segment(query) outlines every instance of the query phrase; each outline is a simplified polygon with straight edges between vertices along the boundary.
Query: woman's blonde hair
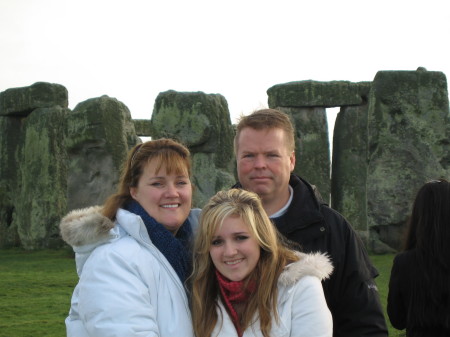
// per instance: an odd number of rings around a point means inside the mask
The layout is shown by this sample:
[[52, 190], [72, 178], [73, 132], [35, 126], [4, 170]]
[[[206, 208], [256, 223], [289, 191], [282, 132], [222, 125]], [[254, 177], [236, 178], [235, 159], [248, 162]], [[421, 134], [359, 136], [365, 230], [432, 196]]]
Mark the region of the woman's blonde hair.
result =
[[264, 210], [259, 197], [255, 193], [239, 189], [232, 189], [227, 191], [221, 191], [211, 198], [203, 209], [194, 248], [194, 268], [191, 276], [192, 284], [192, 310], [194, 330], [197, 336], [202, 337], [210, 336], [218, 320], [217, 310], [220, 293], [215, 273], [215, 268], [210, 256], [209, 252], [213, 237], [217, 229], [222, 225], [225, 218], [232, 216], [241, 218], [257, 241], [261, 249], [260, 259], [248, 279], [257, 281], [257, 289], [250, 297], [242, 314], [241, 323], [243, 331], [251, 325], [254, 314], [258, 313], [262, 332], [264, 336], [269, 337], [273, 315], [278, 321], [277, 302], [277, 280], [283, 269], [288, 263], [298, 260], [298, 256], [288, 248], [286, 242], [281, 237]]
[[156, 170], [157, 172], [164, 167], [168, 174], [174, 173], [179, 174], [185, 174], [191, 176], [190, 152], [185, 146], [171, 139], [165, 138], [148, 141], [137, 145], [129, 151], [127, 159], [122, 168], [122, 172], [118, 187], [118, 191], [107, 199], [103, 207], [103, 215], [113, 220], [118, 209], [122, 207], [128, 202], [133, 200], [130, 191], [130, 187], [137, 187], [139, 180], [143, 173], [145, 166], [151, 161], [155, 160], [157, 163]]

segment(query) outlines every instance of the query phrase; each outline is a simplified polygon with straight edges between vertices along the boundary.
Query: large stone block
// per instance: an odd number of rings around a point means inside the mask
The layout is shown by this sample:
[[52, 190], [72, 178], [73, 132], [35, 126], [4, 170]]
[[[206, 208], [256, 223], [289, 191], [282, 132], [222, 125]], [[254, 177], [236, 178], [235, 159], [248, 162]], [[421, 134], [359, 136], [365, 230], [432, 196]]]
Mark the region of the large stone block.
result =
[[173, 90], [161, 93], [156, 97], [152, 120], [153, 129], [157, 139], [168, 135], [175, 137], [196, 152], [222, 153], [215, 163], [221, 167], [225, 167], [233, 157], [233, 142], [234, 132], [232, 127], [227, 103], [224, 97], [218, 94], [206, 94], [202, 92], [177, 92]]
[[367, 98], [370, 88], [370, 82], [359, 83], [360, 87], [358, 91], [363, 98], [364, 103], [357, 106], [343, 106], [337, 115], [334, 127], [333, 138], [332, 170], [331, 189], [331, 206], [347, 218], [355, 230], [357, 230], [361, 237], [367, 240], [369, 236], [367, 222], [367, 211], [366, 188], [365, 184], [367, 177], [367, 137], [368, 109]]
[[235, 181], [234, 174], [235, 164], [233, 152], [233, 142], [234, 132], [231, 122], [227, 102], [223, 96], [216, 94], [206, 94], [202, 92], [177, 92], [172, 90], [160, 93], [156, 99], [152, 119], [153, 135], [154, 139], [165, 137], [176, 139], [184, 144], [190, 149], [193, 159], [193, 181], [196, 188], [194, 196], [194, 205], [200, 207], [218, 190], [231, 187]]
[[68, 108], [68, 93], [66, 88], [62, 85], [43, 82], [38, 82], [30, 86], [8, 89], [0, 94], [0, 116], [26, 116], [36, 109], [41, 108], [48, 108], [58, 106], [62, 108]]
[[66, 114], [70, 110], [58, 107], [44, 108], [34, 110], [26, 119], [23, 124], [23, 131], [17, 156], [19, 164], [18, 171], [18, 194], [15, 200], [15, 209], [13, 219], [13, 223], [17, 228], [21, 243], [23, 248], [28, 249], [55, 247], [62, 245], [62, 241], [59, 238], [59, 230], [58, 225], [61, 218], [66, 212], [67, 167], [66, 162], [66, 151], [62, 140], [65, 136], [66, 128]]
[[269, 97], [268, 101], [271, 108], [282, 106], [283, 107], [330, 107], [354, 105], [360, 105], [364, 103], [364, 99], [361, 94], [359, 84], [347, 81], [333, 81], [325, 82], [306, 80], [274, 85], [267, 92]]
[[21, 126], [22, 122], [20, 118], [0, 116], [0, 248], [16, 246], [20, 245], [19, 239], [16, 226], [13, 226], [13, 216], [16, 204], [15, 199], [19, 190], [19, 186], [17, 178], [18, 165], [17, 162], [17, 149], [18, 151], [21, 132]]
[[218, 168], [210, 164], [215, 162], [217, 156], [221, 154], [198, 152], [192, 154], [193, 180], [194, 189], [193, 198], [193, 203], [195, 207], [200, 207], [206, 204], [210, 197], [220, 190], [228, 189], [236, 182], [234, 175], [223, 169]]
[[446, 76], [440, 72], [428, 72], [420, 69], [416, 71], [379, 71], [375, 77], [369, 97], [367, 194], [368, 206], [368, 226], [379, 234], [381, 240], [396, 248], [400, 247], [400, 236], [394, 239], [390, 236], [382, 233], [390, 233], [379, 226], [404, 227], [416, 191], [425, 181], [439, 177], [449, 177], [450, 171], [450, 118]]
[[137, 135], [141, 137], [152, 137], [153, 133], [151, 120], [145, 119], [133, 119], [133, 121], [135, 129]]
[[139, 143], [140, 139], [136, 135], [130, 112], [127, 107], [116, 99], [105, 96], [80, 102], [67, 117], [68, 132], [65, 144], [69, 155], [68, 174], [68, 188], [67, 192], [68, 210], [103, 204], [107, 197], [116, 191], [121, 169], [130, 148]]
[[331, 206], [346, 217], [356, 230], [363, 232], [368, 232], [367, 221], [367, 206], [365, 182], [366, 182], [367, 162], [367, 119], [368, 105], [359, 106], [343, 107], [337, 115], [334, 129], [333, 146], [331, 200]]

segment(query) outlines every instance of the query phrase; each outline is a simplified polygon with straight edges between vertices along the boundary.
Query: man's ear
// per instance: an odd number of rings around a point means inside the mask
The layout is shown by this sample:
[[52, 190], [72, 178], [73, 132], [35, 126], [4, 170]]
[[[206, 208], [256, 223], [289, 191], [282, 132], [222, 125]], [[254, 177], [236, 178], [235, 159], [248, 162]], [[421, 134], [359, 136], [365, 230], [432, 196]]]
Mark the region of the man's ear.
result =
[[290, 160], [290, 171], [292, 172], [294, 170], [295, 166], [296, 159], [295, 155], [295, 151], [292, 151], [292, 152], [289, 158]]

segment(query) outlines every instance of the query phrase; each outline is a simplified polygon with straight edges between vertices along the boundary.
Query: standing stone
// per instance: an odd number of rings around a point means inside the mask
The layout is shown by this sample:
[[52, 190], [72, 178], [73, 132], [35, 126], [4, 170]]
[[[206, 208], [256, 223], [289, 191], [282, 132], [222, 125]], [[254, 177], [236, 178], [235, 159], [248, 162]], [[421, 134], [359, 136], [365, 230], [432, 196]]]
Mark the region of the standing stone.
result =
[[160, 93], [156, 99], [152, 119], [152, 131], [155, 139], [163, 137], [176, 139], [184, 144], [190, 149], [192, 156], [192, 161], [194, 192], [193, 203], [195, 207], [202, 207], [211, 196], [221, 189], [229, 188], [236, 182], [233, 174], [235, 165], [233, 153], [233, 141], [234, 133], [231, 122], [227, 102], [223, 96], [216, 94], [206, 94], [202, 92], [177, 92], [172, 90]]
[[8, 117], [0, 116], [0, 248], [19, 246], [20, 244], [16, 226], [13, 226], [13, 216], [15, 209], [15, 200], [18, 190], [17, 169], [18, 171], [16, 154], [19, 147], [19, 142], [21, 131], [21, 119], [16, 117]]
[[90, 99], [78, 104], [68, 116], [68, 132], [65, 144], [69, 155], [67, 201], [68, 210], [103, 204], [107, 197], [116, 192], [122, 166], [126, 159], [129, 149], [141, 141], [136, 135], [130, 112], [127, 107], [116, 99], [105, 96]]
[[64, 163], [64, 154], [60, 144], [64, 136], [62, 129], [65, 124], [64, 116], [68, 105], [68, 94], [66, 88], [58, 84], [53, 84], [42, 82], [38, 82], [28, 87], [12, 88], [0, 93], [0, 248], [22, 245], [24, 248], [47, 247], [58, 243], [53, 240], [56, 232], [52, 228], [52, 224], [61, 210], [61, 205], [65, 204], [65, 195], [61, 200], [59, 193], [61, 186], [65, 186], [64, 167], [60, 165], [58, 155], [59, 153]]
[[40, 108], [33, 111], [24, 121], [23, 132], [18, 153], [18, 182], [19, 190], [15, 202], [14, 223], [17, 227], [22, 247], [26, 249], [48, 248], [61, 246], [62, 242], [59, 238], [59, 230], [58, 225], [61, 218], [66, 213], [66, 197], [67, 177], [66, 152], [62, 140], [65, 136], [66, 126], [66, 114], [70, 110], [58, 107], [51, 108]]
[[379, 236], [380, 240], [392, 247], [399, 248], [401, 235], [416, 192], [421, 185], [428, 180], [440, 177], [450, 177], [450, 154], [449, 150], [450, 128], [449, 102], [445, 75], [441, 72], [429, 72], [419, 68], [418, 71], [381, 71], [376, 74], [369, 97], [367, 194], [368, 206], [368, 224]]
[[357, 84], [360, 86], [359, 94], [361, 105], [346, 106], [342, 106], [336, 118], [333, 135], [332, 173], [331, 186], [331, 206], [343, 215], [344, 215], [367, 245], [369, 237], [369, 232], [367, 222], [367, 201], [366, 197], [367, 161], [367, 140], [368, 106], [367, 101], [371, 83], [369, 82], [361, 82]]

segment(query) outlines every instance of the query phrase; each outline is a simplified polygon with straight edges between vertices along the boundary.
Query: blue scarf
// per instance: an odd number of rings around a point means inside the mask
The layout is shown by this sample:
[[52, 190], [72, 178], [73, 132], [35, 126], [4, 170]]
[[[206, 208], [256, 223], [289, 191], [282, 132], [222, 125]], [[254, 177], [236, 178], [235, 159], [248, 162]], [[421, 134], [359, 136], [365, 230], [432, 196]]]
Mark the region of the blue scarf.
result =
[[123, 208], [141, 217], [145, 225], [150, 238], [152, 242], [157, 248], [166, 258], [169, 262], [179, 277], [182, 283], [184, 284], [192, 269], [191, 244], [192, 228], [187, 218], [177, 232], [175, 236], [146, 212], [139, 203], [135, 201], [131, 201]]

